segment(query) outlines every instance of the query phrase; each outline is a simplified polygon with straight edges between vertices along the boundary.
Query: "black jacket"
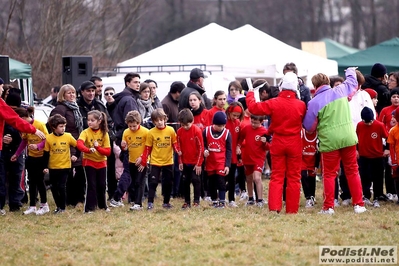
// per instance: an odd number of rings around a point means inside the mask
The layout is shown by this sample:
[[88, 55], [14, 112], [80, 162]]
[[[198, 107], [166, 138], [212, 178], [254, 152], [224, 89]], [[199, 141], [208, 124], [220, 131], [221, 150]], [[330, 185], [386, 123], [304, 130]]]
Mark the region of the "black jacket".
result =
[[196, 84], [190, 81], [187, 83], [187, 87], [183, 89], [180, 95], [179, 104], [179, 111], [185, 108], [187, 108], [191, 109], [189, 103], [189, 96], [192, 92], [197, 91], [201, 95], [203, 100], [202, 101], [206, 108], [207, 109], [211, 109], [212, 105], [210, 100], [207, 96], [205, 90]]
[[362, 86], [362, 89], [366, 89], [369, 88], [374, 89], [377, 93], [378, 94], [377, 98], [378, 100], [376, 108], [377, 113], [381, 113], [380, 112], [383, 108], [391, 105], [390, 96], [390, 92], [387, 86], [382, 83], [382, 81], [370, 75], [365, 75], [365, 82]]

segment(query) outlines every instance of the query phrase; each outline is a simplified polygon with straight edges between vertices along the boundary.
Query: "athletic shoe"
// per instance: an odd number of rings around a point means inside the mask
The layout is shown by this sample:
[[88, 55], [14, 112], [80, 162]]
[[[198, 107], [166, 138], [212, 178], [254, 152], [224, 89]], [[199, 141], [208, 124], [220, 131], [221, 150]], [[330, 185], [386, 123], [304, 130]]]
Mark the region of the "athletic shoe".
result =
[[248, 193], [245, 191], [243, 191], [240, 196], [239, 202], [240, 201], [242, 201], [248, 199]]
[[369, 199], [365, 198], [363, 198], [364, 204], [369, 206], [373, 206], [373, 204]]
[[392, 202], [397, 202], [398, 201], [398, 197], [397, 194], [391, 194], [392, 196], [391, 195], [390, 199]]
[[37, 210], [36, 207], [30, 207], [25, 211], [22, 213], [25, 215], [36, 213]]
[[194, 202], [193, 204], [193, 208], [199, 208], [200, 206], [201, 205], [197, 202]]
[[211, 197], [207, 196], [207, 198], [206, 196], [204, 200], [209, 202], [213, 202], [212, 201]]
[[36, 215], [43, 215], [49, 212], [50, 212], [50, 210], [48, 205], [46, 202], [46, 204], [41, 206], [39, 210], [36, 211]]
[[221, 202], [217, 203], [214, 207], [218, 209], [221, 209], [225, 208], [225, 203], [224, 202]]
[[313, 208], [314, 206], [314, 201], [312, 196], [311, 198], [306, 200], [305, 207], [306, 208]]
[[335, 213], [334, 209], [330, 208], [326, 210], [322, 209], [319, 213], [318, 211], [318, 214], [324, 214], [333, 215]]
[[228, 205], [228, 207], [238, 208], [237, 207], [239, 206], [234, 202], [236, 201], [230, 201]]
[[354, 212], [358, 214], [367, 211], [367, 209], [363, 206], [355, 205], [354, 208]]
[[389, 193], [388, 194], [387, 192], [386, 197], [389, 201], [393, 201], [393, 194]]
[[264, 204], [263, 200], [261, 201], [256, 203], [256, 206], [260, 208], [263, 208]]
[[124, 205], [121, 200], [119, 201], [117, 201], [113, 199], [111, 199], [109, 204], [110, 206], [115, 208], [124, 206]]
[[147, 208], [147, 210], [151, 210], [154, 209], [154, 204], [151, 202], [149, 202]]
[[351, 204], [351, 200], [349, 199], [344, 199], [346, 200], [342, 200], [341, 205], [344, 206], [349, 206]]
[[169, 203], [165, 203], [161, 206], [165, 209], [170, 209], [174, 207]]
[[255, 201], [253, 200], [248, 200], [245, 205], [247, 206], [251, 206], [255, 205]]
[[375, 208], [379, 208], [380, 206], [379, 202], [377, 201], [379, 200], [374, 200], [373, 203], [373, 207]]
[[334, 207], [339, 207], [340, 205], [339, 200], [338, 199], [334, 199]]
[[133, 204], [135, 205], [132, 205], [129, 209], [133, 211], [134, 210], [143, 210], [143, 207], [138, 204]]
[[6, 215], [6, 211], [4, 209], [0, 209], [0, 215], [2, 216]]
[[65, 209], [56, 208], [56, 210], [54, 210], [53, 214], [61, 214], [65, 212]]
[[182, 206], [182, 209], [185, 210], [190, 208], [191, 207], [190, 204], [186, 203], [185, 202]]

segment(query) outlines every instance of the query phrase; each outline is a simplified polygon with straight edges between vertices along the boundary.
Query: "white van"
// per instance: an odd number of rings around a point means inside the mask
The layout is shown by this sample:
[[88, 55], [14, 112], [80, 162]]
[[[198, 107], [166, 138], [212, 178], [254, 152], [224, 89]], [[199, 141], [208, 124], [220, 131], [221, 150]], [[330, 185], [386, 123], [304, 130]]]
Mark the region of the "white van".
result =
[[[189, 76], [190, 72], [160, 72], [156, 73], [139, 73], [141, 77], [141, 83], [148, 79], [151, 79], [157, 82], [158, 86], [157, 93], [158, 98], [162, 101], [162, 100], [168, 93], [170, 89], [171, 84], [176, 81], [180, 81], [186, 85], [189, 80]], [[222, 90], [228, 93], [228, 85], [230, 82], [236, 80], [234, 76], [227, 73], [219, 72], [210, 72], [204, 71], [204, 74], [206, 77], [204, 81], [204, 86], [207, 93], [208, 98], [213, 98], [215, 91]], [[106, 87], [113, 87], [116, 93], [121, 92], [125, 87], [124, 82], [124, 78], [125, 74], [118, 74], [117, 76], [101, 77], [103, 81], [103, 92]]]

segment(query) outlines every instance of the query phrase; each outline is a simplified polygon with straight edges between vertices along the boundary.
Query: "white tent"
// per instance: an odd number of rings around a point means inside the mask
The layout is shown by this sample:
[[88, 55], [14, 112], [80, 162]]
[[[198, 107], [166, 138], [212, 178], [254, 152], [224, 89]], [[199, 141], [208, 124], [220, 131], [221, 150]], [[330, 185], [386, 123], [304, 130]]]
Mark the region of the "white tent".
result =
[[[338, 72], [338, 67], [336, 61], [326, 59], [292, 47], [249, 25], [243, 26], [234, 30], [230, 30], [215, 23], [212, 23], [204, 27], [138, 56], [118, 64], [119, 67], [127, 67], [134, 66], [137, 68], [127, 68], [123, 71], [150, 72], [160, 68], [157, 66], [164, 66], [162, 71], [189, 71], [197, 65], [202, 65], [201, 69], [212, 71], [212, 66], [218, 65], [223, 66], [217, 70], [230, 73], [236, 77], [267, 77], [276, 79], [282, 77], [282, 70], [284, 65], [289, 62], [293, 62], [297, 65], [300, 76], [311, 76], [319, 72], [322, 72], [328, 75], [336, 75]], [[166, 68], [165, 66], [175, 65], [172, 67]], [[182, 65], [188, 65], [183, 68]]]
[[[244, 72], [260, 75], [263, 73], [268, 77], [279, 78], [283, 76], [282, 70], [285, 63], [293, 62], [298, 66], [298, 76], [312, 76], [317, 73], [321, 72], [330, 75], [338, 75], [338, 66], [336, 61], [323, 58], [298, 49], [286, 44], [248, 24], [232, 31], [233, 38], [237, 40], [234, 47], [229, 49], [236, 49], [240, 58], [239, 65], [229, 62], [228, 67], [224, 70], [232, 72], [235, 68], [237, 72]], [[234, 52], [230, 50], [229, 53]]]

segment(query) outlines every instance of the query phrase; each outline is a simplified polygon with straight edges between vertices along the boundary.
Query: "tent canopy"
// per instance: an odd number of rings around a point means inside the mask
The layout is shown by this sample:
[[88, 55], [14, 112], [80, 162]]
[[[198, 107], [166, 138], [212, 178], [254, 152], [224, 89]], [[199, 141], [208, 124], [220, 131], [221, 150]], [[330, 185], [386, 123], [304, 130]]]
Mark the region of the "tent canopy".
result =
[[28, 64], [23, 63], [19, 61], [9, 58], [9, 66], [10, 78], [11, 80], [18, 79], [26, 79], [31, 78], [31, 66]]
[[327, 58], [335, 60], [341, 57], [358, 52], [360, 50], [358, 49], [344, 45], [328, 38], [323, 38], [325, 39], [320, 40], [325, 43], [326, 46]]
[[[118, 64], [119, 67], [140, 66], [181, 65], [221, 65], [223, 72], [230, 73], [237, 77], [259, 77], [278, 78], [283, 76], [282, 70], [284, 65], [289, 62], [294, 62], [298, 68], [300, 76], [306, 76], [315, 74], [322, 71], [328, 75], [337, 75], [337, 62], [308, 53], [290, 46], [255, 28], [250, 25], [246, 25], [232, 31], [215, 23], [212, 23], [204, 27], [138, 56]], [[144, 68], [140, 68], [144, 72]]]
[[352, 66], [357, 66], [360, 71], [364, 74], [370, 74], [372, 66], [376, 63], [380, 63], [386, 66], [388, 73], [394, 71], [399, 71], [399, 38], [395, 36], [395, 38], [388, 40], [366, 49], [337, 59], [339, 70], [340, 75], [343, 75], [345, 69]]

